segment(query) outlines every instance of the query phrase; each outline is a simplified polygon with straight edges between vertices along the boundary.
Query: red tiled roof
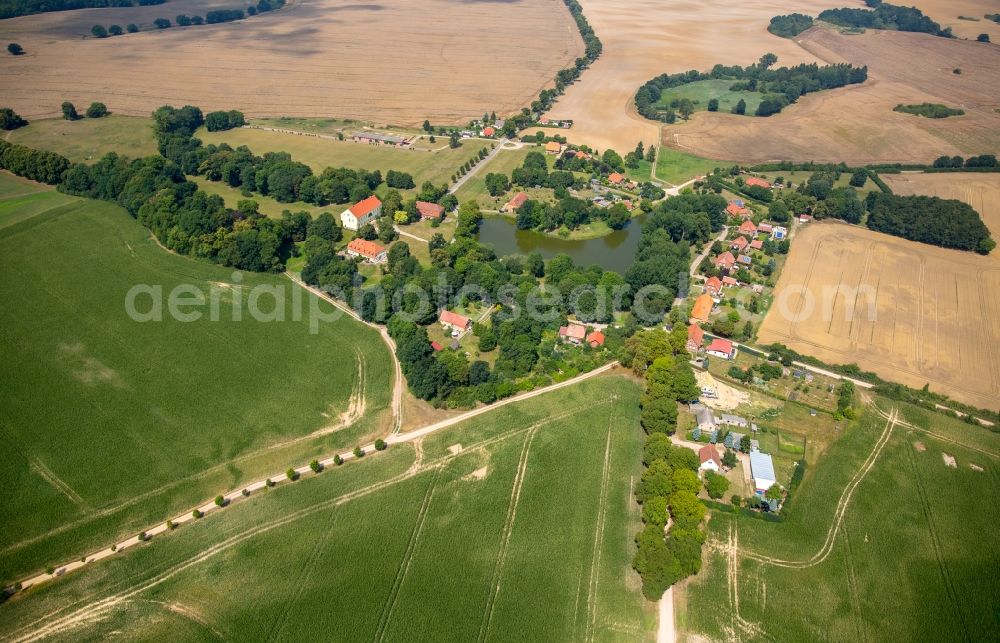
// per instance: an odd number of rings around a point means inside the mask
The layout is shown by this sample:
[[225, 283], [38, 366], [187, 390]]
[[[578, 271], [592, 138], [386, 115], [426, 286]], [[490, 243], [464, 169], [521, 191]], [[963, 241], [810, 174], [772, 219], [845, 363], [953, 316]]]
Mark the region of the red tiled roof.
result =
[[381, 201], [375, 196], [373, 195], [357, 203], [349, 209], [355, 217], [360, 218], [368, 214], [381, 205]]
[[766, 223], [761, 223], [758, 227], [758, 232], [764, 232], [768, 233], [772, 232], [773, 228], [772, 224]]
[[715, 337], [709, 345], [706, 350], [728, 354], [731, 354], [733, 350], [732, 342], [728, 340]]
[[717, 293], [721, 291], [722, 283], [718, 277], [713, 276], [706, 281], [706, 290], [713, 291]]
[[757, 228], [751, 221], [747, 220], [747, 221], [742, 222], [739, 228], [739, 233], [745, 233], [754, 234], [757, 232]]
[[440, 218], [444, 212], [443, 206], [433, 203], [422, 201], [416, 201], [416, 208], [422, 218]]
[[745, 185], [751, 186], [755, 186], [767, 188], [771, 188], [771, 183], [763, 179], [756, 177], [751, 176], [745, 179]]
[[581, 150], [577, 150], [574, 154], [575, 158], [580, 158], [587, 159], [591, 157], [588, 153]]
[[688, 328], [688, 342], [696, 344], [699, 347], [704, 343], [704, 331], [696, 324], [690, 324]]
[[595, 331], [586, 336], [586, 341], [592, 346], [603, 346], [605, 342], [605, 337], [603, 333], [599, 331]]
[[724, 276], [722, 279], [723, 284], [729, 286], [733, 286], [739, 283], [735, 278], [728, 276]]
[[712, 309], [714, 302], [710, 295], [705, 293], [696, 298], [691, 314], [692, 318], [702, 321], [707, 321]]
[[434, 351], [439, 351], [443, 350], [443, 346], [437, 342], [432, 340], [431, 345]]
[[749, 211], [747, 208], [741, 207], [735, 204], [731, 203], [726, 207], [726, 213], [735, 216], [739, 216]]
[[761, 250], [763, 246], [763, 242], [759, 239], [756, 239], [749, 244], [750, 248], [757, 250]]
[[735, 262], [735, 258], [730, 252], [726, 251], [718, 256], [715, 261], [716, 265], [719, 266], [731, 267]]
[[492, 136], [494, 135], [496, 130], [492, 127], [488, 126], [483, 129], [483, 134], [486, 136]]
[[609, 182], [617, 185], [621, 183], [625, 180], [625, 176], [616, 172], [612, 172], [608, 177]]
[[442, 310], [439, 317], [439, 323], [446, 324], [460, 328], [467, 328], [471, 321], [468, 317], [446, 310]]
[[731, 242], [731, 246], [741, 250], [746, 247], [749, 243], [745, 237], [741, 236]]
[[567, 326], [560, 327], [559, 332], [560, 337], [565, 337], [573, 339], [584, 340], [586, 333], [586, 327], [576, 324], [570, 324]]
[[716, 446], [711, 444], [703, 447], [699, 450], [699, 459], [702, 464], [710, 460], [715, 462], [717, 466], [721, 468], [721, 463]]
[[365, 257], [372, 258], [376, 257], [378, 254], [386, 252], [386, 249], [382, 246], [374, 242], [360, 238], [355, 238], [348, 244], [347, 248]]
[[524, 202], [528, 200], [528, 194], [522, 191], [514, 195], [507, 203], [505, 207], [512, 209], [516, 209], [525, 203]]

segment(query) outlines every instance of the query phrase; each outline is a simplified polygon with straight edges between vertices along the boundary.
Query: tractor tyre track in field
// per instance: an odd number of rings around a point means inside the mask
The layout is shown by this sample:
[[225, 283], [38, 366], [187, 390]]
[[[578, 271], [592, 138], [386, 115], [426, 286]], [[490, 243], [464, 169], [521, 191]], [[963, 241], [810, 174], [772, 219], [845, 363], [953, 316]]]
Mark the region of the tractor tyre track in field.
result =
[[587, 620], [585, 640], [593, 642], [597, 616], [596, 602], [597, 588], [600, 572], [600, 560], [603, 549], [601, 545], [603, 540], [607, 510], [607, 502], [610, 473], [611, 454], [614, 434], [615, 406], [609, 415], [608, 432], [603, 465], [597, 518], [595, 527], [594, 542], [591, 555], [591, 566], [589, 578], [587, 601]]
[[434, 471], [416, 518], [413, 528], [388, 597], [381, 612], [374, 640], [380, 642], [384, 640], [386, 633], [398, 595], [410, 567], [413, 555], [420, 537], [425, 520], [436, 488], [436, 484], [443, 465], [434, 466]]
[[492, 621], [496, 600], [499, 594], [503, 568], [516, 517], [516, 512], [527, 467], [527, 463], [532, 441], [537, 431], [537, 427], [528, 432], [523, 445], [516, 471], [500, 543], [490, 584], [490, 593], [487, 598], [487, 603], [477, 640], [482, 643], [486, 640]]
[[891, 437], [892, 431], [897, 422], [898, 411], [894, 408], [888, 415], [885, 428], [879, 437], [872, 451], [859, 469], [848, 483], [836, 505], [833, 522], [828, 530], [823, 544], [819, 551], [807, 560], [796, 561], [761, 555], [750, 552], [746, 553], [745, 557], [763, 563], [786, 568], [802, 569], [812, 567], [825, 561], [831, 552], [851, 499], [855, 490], [873, 467], [879, 456]]

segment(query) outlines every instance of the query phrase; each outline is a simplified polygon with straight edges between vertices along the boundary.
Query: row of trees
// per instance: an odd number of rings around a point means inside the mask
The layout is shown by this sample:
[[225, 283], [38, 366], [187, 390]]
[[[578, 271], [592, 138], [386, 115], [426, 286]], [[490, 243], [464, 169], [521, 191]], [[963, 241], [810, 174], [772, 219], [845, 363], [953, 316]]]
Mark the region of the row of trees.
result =
[[63, 174], [70, 165], [68, 159], [54, 152], [38, 150], [0, 140], [0, 167], [16, 175], [36, 181], [56, 186], [62, 179]]
[[949, 157], [945, 156], [938, 157], [933, 163], [933, 168], [994, 168], [998, 166], [996, 156], [992, 154], [985, 154], [983, 155], [975, 156], [964, 159], [960, 156]]
[[[574, 82], [589, 65], [598, 59], [602, 52], [603, 46], [583, 12], [582, 6], [575, 0], [563, 0], [574, 19], [585, 45], [585, 55], [576, 59], [573, 66], [560, 70], [556, 75], [554, 89], [543, 89], [536, 100], [531, 103], [530, 112], [537, 114], [542, 113], [550, 109], [555, 99], [565, 91], [565, 87]], [[513, 130], [508, 134], [508, 129], [506, 125], [503, 132], [507, 135], [513, 135]], [[511, 121], [510, 128], [516, 127], [518, 123]]]
[[163, 4], [167, 0], [0, 0], [0, 19], [4, 19], [24, 15], [49, 12], [90, 8], [145, 6]]
[[678, 401], [688, 401], [697, 397], [699, 391], [688, 362], [689, 356], [685, 348], [687, 334], [682, 324], [676, 324], [669, 334], [660, 329], [640, 331], [625, 341], [623, 361], [639, 375], [645, 375], [647, 387], [641, 402], [641, 423], [647, 435], [643, 451], [644, 470], [635, 491], [636, 500], [642, 505], [643, 530], [635, 537], [637, 547], [632, 566], [641, 576], [644, 596], [651, 601], [659, 600], [665, 590], [678, 581], [699, 571], [701, 564], [701, 547], [705, 538], [701, 525], [706, 512], [697, 494], [701, 486], [697, 473], [699, 465], [698, 456], [689, 449], [673, 445], [668, 437], [676, 431]]
[[[112, 24], [106, 28], [102, 25], [96, 24], [91, 28], [91, 34], [97, 38], [104, 38], [123, 35], [126, 31], [129, 33], [136, 33], [140, 30], [138, 25], [129, 22], [124, 29], [119, 24]], [[166, 25], [156, 24], [157, 27], [162, 28], [170, 26], [168, 20]]]
[[[252, 16], [283, 7], [286, 0], [259, 0], [258, 4], [247, 6], [245, 10], [241, 9], [216, 9], [207, 11], [205, 17], [194, 15], [178, 14], [174, 20], [177, 26], [184, 27], [217, 24], [232, 21], [242, 20], [245, 16]], [[91, 33], [98, 38], [120, 35], [124, 32], [120, 25], [112, 25], [106, 28], [101, 25], [96, 25], [91, 28]], [[170, 28], [172, 24], [169, 19], [161, 17], [153, 20], [153, 26], [158, 29]], [[139, 32], [139, 27], [134, 24], [128, 24], [126, 30], [130, 33]], [[160, 1], [148, 4], [159, 4], [167, 0]]]
[[765, 108], [757, 110], [759, 115], [765, 116], [780, 112], [783, 107], [796, 101], [805, 94], [864, 82], [867, 78], [867, 66], [857, 67], [845, 63], [822, 66], [815, 64], [802, 64], [792, 67], [772, 68], [778, 57], [768, 52], [755, 64], [747, 67], [715, 65], [710, 72], [706, 73], [695, 70], [673, 74], [662, 74], [644, 84], [637, 92], [634, 100], [640, 114], [653, 120], [666, 120], [670, 115], [663, 113], [660, 102], [664, 90], [695, 82], [707, 80], [733, 80], [730, 90], [758, 92], [766, 96], [761, 103]]

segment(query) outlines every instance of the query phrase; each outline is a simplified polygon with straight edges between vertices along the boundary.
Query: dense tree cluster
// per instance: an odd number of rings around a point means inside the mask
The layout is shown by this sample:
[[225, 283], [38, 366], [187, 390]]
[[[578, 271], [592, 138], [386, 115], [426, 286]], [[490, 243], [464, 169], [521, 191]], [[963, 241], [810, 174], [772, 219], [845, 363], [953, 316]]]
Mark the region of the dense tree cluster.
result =
[[64, 157], [54, 152], [38, 150], [0, 140], [0, 167], [16, 175], [47, 184], [56, 185], [61, 181], [64, 173], [69, 166], [69, 161]]
[[245, 15], [244, 11], [241, 9], [219, 9], [206, 12], [205, 20], [207, 24], [215, 24], [243, 19]]
[[163, 4], [167, 0], [0, 0], [0, 19], [4, 19], [24, 15], [49, 12], [90, 8], [145, 6]]
[[995, 243], [978, 213], [970, 206], [962, 201], [925, 196], [902, 196], [873, 192], [866, 199], [868, 214], [867, 225], [870, 229], [913, 240], [949, 248], [972, 251], [985, 255], [994, 249]]
[[777, 36], [788, 38], [794, 37], [805, 31], [813, 26], [813, 17], [799, 13], [791, 13], [793, 14], [775, 16], [771, 18], [768, 31]]
[[818, 20], [845, 27], [881, 29], [925, 33], [945, 37], [953, 37], [951, 27], [943, 28], [936, 22], [915, 7], [905, 7], [882, 2], [872, 2], [873, 9], [851, 8], [827, 9], [818, 14]]
[[237, 110], [230, 110], [228, 111], [217, 111], [208, 113], [205, 117], [205, 128], [210, 132], [230, 130], [245, 125], [245, 118], [243, 113]]
[[[652, 601], [659, 600], [665, 590], [678, 581], [699, 571], [701, 564], [701, 547], [705, 538], [700, 526], [705, 514], [705, 507], [696, 496], [702, 485], [697, 476], [699, 457], [689, 449], [673, 445], [669, 437], [676, 429], [677, 401], [694, 399], [698, 394], [698, 388], [688, 362], [689, 356], [685, 349], [687, 338], [683, 325], [677, 324], [670, 334], [659, 329], [640, 331], [626, 341], [624, 362], [638, 373], [645, 373], [647, 386], [642, 402], [642, 424], [647, 434], [643, 455], [644, 470], [635, 491], [636, 500], [642, 505], [644, 528], [636, 537], [637, 550], [632, 564], [643, 580], [643, 596]], [[670, 529], [663, 533], [669, 520]]]
[[4, 107], [5, 108], [0, 108], [0, 129], [7, 131], [10, 131], [27, 125], [29, 123], [12, 109]]
[[951, 108], [941, 104], [924, 102], [920, 104], [899, 104], [894, 107], [893, 111], [921, 116], [929, 118], [938, 119], [954, 116], [960, 116], [965, 114], [964, 110], [957, 108]]
[[867, 78], [867, 66], [855, 67], [849, 64], [836, 64], [821, 66], [814, 64], [802, 64], [792, 67], [771, 68], [777, 58], [772, 54], [765, 54], [758, 63], [746, 67], [715, 65], [708, 74], [694, 70], [673, 74], [663, 74], [645, 83], [638, 91], [635, 97], [635, 104], [640, 114], [654, 120], [670, 121], [673, 111], [661, 109], [660, 102], [664, 90], [695, 82], [707, 80], [733, 80], [732, 91], [748, 91], [762, 93], [764, 97], [756, 115], [765, 116], [780, 112], [783, 107], [796, 101], [805, 94], [864, 82]]
[[416, 187], [412, 176], [408, 173], [392, 170], [388, 170], [385, 178], [387, 186], [391, 188], [404, 189], [412, 189]]

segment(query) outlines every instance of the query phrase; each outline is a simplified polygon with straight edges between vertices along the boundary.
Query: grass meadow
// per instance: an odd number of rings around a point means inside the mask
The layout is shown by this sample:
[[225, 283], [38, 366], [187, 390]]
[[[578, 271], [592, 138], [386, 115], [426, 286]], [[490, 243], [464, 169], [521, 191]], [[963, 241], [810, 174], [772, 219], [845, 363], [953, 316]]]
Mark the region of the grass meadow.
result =
[[732, 166], [732, 162], [707, 159], [663, 146], [659, 151], [656, 164], [656, 178], [675, 185], [681, 184], [700, 175], [704, 175], [719, 167]]
[[469, 178], [455, 193], [460, 202], [476, 200], [482, 208], [490, 210], [498, 210], [516, 191], [512, 189], [505, 195], [498, 197], [491, 196], [486, 187], [485, 178], [488, 173], [496, 173], [505, 174], [509, 178], [513, 170], [522, 166], [525, 158], [530, 152], [537, 149], [533, 146], [526, 146], [519, 149], [500, 151], [498, 155], [477, 170], [476, 174]]
[[[281, 276], [246, 274], [167, 253], [124, 210], [107, 203], [78, 199], [43, 189], [27, 196], [10, 196], [38, 186], [5, 175], [0, 177], [0, 308], [3, 339], [0, 366], [0, 458], [4, 462], [0, 482], [8, 492], [0, 509], [0, 579], [10, 579], [87, 551], [261, 475], [356, 442], [380, 429], [390, 398], [392, 371], [388, 351], [375, 332], [346, 319], [320, 325], [318, 334], [310, 334], [307, 313], [310, 302], [327, 312], [328, 306], [297, 290], [305, 311], [300, 321], [293, 321], [294, 287]], [[244, 321], [232, 320], [233, 293], [259, 285], [285, 288], [284, 322], [257, 322], [244, 310]], [[167, 314], [166, 300], [175, 285], [190, 284], [209, 297], [218, 295], [220, 321], [210, 321], [206, 305], [201, 320], [183, 324]], [[125, 313], [126, 294], [136, 283], [163, 287], [164, 322], [135, 322]], [[367, 401], [366, 419], [345, 429], [311, 438], [304, 437], [338, 423], [353, 394]], [[263, 295], [260, 309], [273, 310], [274, 298]], [[147, 311], [152, 297], [141, 297], [137, 307]]]
[[274, 489], [119, 556], [17, 597], [0, 612], [0, 629], [17, 636], [31, 631], [33, 622], [48, 615], [73, 616], [76, 610], [107, 598], [114, 607], [60, 634], [76, 640], [102, 638], [113, 631], [124, 638], [149, 640], [169, 631], [193, 638], [294, 640], [332, 637], [341, 640], [652, 640], [656, 614], [642, 599], [629, 564], [639, 517], [629, 491], [639, 473], [642, 432], [638, 424], [639, 387], [622, 377], [605, 376], [506, 407], [426, 437], [421, 444], [407, 443]]
[[[1000, 599], [1000, 585], [992, 572], [1000, 540], [995, 529], [1000, 513], [993, 499], [997, 493], [1000, 435], [915, 408], [898, 404], [903, 418], [918, 429], [897, 425], [871, 471], [856, 487], [827, 558], [809, 567], [789, 568], [751, 558], [748, 554], [805, 562], [822, 549], [840, 495], [871, 452], [887, 421], [869, 412], [829, 449], [821, 464], [809, 469], [784, 522], [776, 524], [717, 512], [712, 516], [704, 569], [684, 590], [685, 604], [680, 608], [682, 630], [714, 639], [735, 638], [746, 640], [988, 640], [1000, 625], [995, 607]], [[947, 466], [944, 455], [955, 457], [957, 467]], [[884, 410], [895, 403], [878, 400]]]
[[96, 119], [84, 118], [74, 121], [62, 119], [46, 119], [31, 121], [27, 126], [7, 133], [7, 141], [38, 149], [58, 152], [73, 162], [94, 163], [110, 151], [133, 158], [158, 154], [150, 118], [111, 115]]
[[438, 141], [443, 148], [436, 151], [426, 151], [406, 149], [297, 135], [258, 129], [237, 129], [221, 132], [209, 132], [202, 127], [195, 135], [206, 144], [226, 142], [233, 147], [245, 145], [256, 154], [262, 155], [268, 152], [284, 151], [290, 153], [294, 160], [307, 164], [318, 174], [328, 167], [346, 167], [358, 169], [380, 170], [384, 176], [391, 169], [412, 174], [418, 190], [424, 181], [430, 181], [436, 185], [450, 184], [451, 177], [461, 165], [476, 155], [483, 146], [489, 147], [489, 143], [479, 140], [466, 140], [458, 149], [449, 149], [446, 137], [439, 137]]
[[746, 102], [746, 114], [753, 114], [757, 108], [764, 95], [759, 92], [741, 91], [731, 91], [730, 87], [737, 81], [713, 79], [693, 82], [664, 90], [660, 98], [659, 106], [664, 109], [668, 108], [673, 101], [687, 98], [691, 100], [696, 111], [707, 111], [709, 99], [717, 98], [719, 102], [718, 112], [730, 112], [741, 99]]

